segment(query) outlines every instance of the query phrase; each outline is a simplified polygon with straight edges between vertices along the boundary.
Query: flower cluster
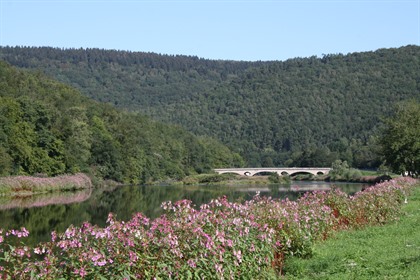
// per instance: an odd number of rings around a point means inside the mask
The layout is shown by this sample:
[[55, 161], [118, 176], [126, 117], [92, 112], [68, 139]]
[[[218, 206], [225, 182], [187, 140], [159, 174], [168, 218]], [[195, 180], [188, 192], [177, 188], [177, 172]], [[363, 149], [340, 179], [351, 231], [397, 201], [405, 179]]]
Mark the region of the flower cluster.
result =
[[220, 279], [259, 278], [281, 272], [284, 259], [290, 255], [306, 256], [311, 254], [313, 242], [327, 238], [334, 231], [387, 222], [398, 217], [401, 205], [416, 181], [408, 178], [402, 178], [379, 184], [353, 196], [349, 196], [337, 189], [326, 192], [308, 192], [296, 201], [273, 199], [256, 195], [252, 200], [242, 203], [231, 202], [225, 197], [218, 198], [196, 208], [190, 201], [166, 202], [161, 205], [167, 211], [157, 219], [151, 220], [139, 212], [130, 221], [118, 221], [111, 212], [107, 220], [108, 226], [103, 228], [86, 223], [79, 227], [70, 226], [64, 233], [52, 232], [52, 241], [39, 244], [33, 249], [23, 246], [11, 246], [6, 240], [11, 236], [22, 238], [29, 234], [25, 229], [4, 232], [0, 229], [0, 279], [27, 279], [38, 278], [43, 279], [72, 278], [141, 279], [215, 278]]

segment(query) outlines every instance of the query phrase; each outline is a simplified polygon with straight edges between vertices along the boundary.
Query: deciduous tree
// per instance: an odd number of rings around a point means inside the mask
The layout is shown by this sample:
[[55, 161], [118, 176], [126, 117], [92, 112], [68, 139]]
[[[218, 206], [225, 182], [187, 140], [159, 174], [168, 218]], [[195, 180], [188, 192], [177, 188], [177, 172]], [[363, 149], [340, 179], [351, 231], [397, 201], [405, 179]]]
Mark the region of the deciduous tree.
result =
[[420, 173], [420, 103], [413, 101], [404, 102], [397, 105], [394, 115], [387, 120], [386, 127], [383, 132], [381, 140], [382, 150], [387, 165], [389, 165], [394, 172], [417, 177]]

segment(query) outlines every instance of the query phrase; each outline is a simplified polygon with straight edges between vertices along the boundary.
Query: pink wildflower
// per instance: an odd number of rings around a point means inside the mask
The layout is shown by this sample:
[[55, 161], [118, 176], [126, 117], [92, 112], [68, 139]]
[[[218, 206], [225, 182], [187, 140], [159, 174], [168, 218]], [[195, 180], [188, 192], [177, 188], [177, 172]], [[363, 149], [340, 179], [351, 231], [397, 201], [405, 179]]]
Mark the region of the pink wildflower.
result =
[[294, 220], [297, 224], [299, 221], [299, 214], [298, 213], [294, 213]]
[[55, 231], [54, 231], [52, 232], [51, 233], [51, 238], [52, 242], [55, 242], [56, 238], [57, 240], [57, 235]]
[[111, 225], [113, 225], [115, 222], [114, 215], [113, 213], [109, 213], [108, 216], [107, 220], [105, 221]]
[[92, 262], [93, 260], [94, 265], [100, 266], [104, 266], [107, 263], [104, 256], [102, 254], [98, 253], [97, 253], [92, 257], [91, 258]]
[[232, 247], [233, 247], [233, 241], [229, 239], [227, 241], [226, 239], [227, 246]]
[[76, 275], [80, 275], [81, 277], [85, 277], [87, 274], [84, 268], [83, 267], [79, 270], [80, 269], [75, 269], [74, 272]]
[[215, 268], [217, 273], [222, 275], [223, 273], [223, 269], [222, 264], [215, 264]]
[[250, 247], [250, 252], [254, 252], [256, 249], [255, 250], [255, 245], [252, 243]]
[[239, 263], [243, 262], [242, 261], [242, 257], [241, 250], [235, 251], [234, 249], [233, 253], [236, 258], [237, 258]]
[[193, 259], [189, 259], [187, 262], [190, 267], [192, 268], [196, 268], [196, 264], [194, 260]]
[[45, 248], [39, 249], [41, 248], [37, 247], [35, 248], [34, 249], [34, 253], [40, 255], [44, 253], [45, 253]]
[[129, 250], [129, 254], [130, 262], [135, 263], [138, 259], [138, 257], [134, 252], [130, 251]]
[[8, 236], [12, 235], [17, 237], [20, 238], [29, 236], [29, 232], [26, 228], [22, 227], [20, 231], [18, 230], [13, 229], [8, 231], [7, 233], [6, 231], [6, 236]]
[[103, 266], [107, 263], [106, 260], [102, 260], [98, 262], [97, 261], [96, 265], [101, 266]]

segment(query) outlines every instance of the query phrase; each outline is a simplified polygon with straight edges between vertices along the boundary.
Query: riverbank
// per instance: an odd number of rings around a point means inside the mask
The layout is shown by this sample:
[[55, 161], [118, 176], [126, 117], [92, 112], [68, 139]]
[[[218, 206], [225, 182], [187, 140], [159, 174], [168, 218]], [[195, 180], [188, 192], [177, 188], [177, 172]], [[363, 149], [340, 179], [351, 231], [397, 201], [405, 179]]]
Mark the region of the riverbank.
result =
[[[118, 186], [123, 184], [111, 180], [107, 180], [91, 177], [83, 173], [79, 173], [72, 175], [63, 175], [55, 177], [31, 176], [16, 176], [0, 177], [0, 195], [17, 196], [27, 196], [57, 191], [67, 191], [90, 188], [101, 188], [111, 186]], [[334, 180], [327, 175], [314, 176], [312, 175], [300, 175], [292, 177], [286, 176], [280, 176], [274, 173], [269, 175], [253, 176], [243, 176], [235, 174], [200, 174], [188, 176], [178, 181], [172, 180], [160, 181], [151, 183], [151, 185], [218, 185], [222, 184], [228, 186], [276, 184], [290, 184], [292, 180], [301, 181], [314, 181], [364, 183], [375, 184], [392, 178], [388, 176], [364, 176], [347, 180], [343, 178], [337, 178]]]
[[86, 174], [80, 173], [72, 175], [63, 175], [55, 177], [45, 177], [23, 176], [18, 176], [0, 177], [0, 195], [21, 196], [25, 196], [56, 191], [66, 191], [91, 188], [93, 187], [91, 179]]
[[256, 176], [244, 176], [236, 174], [201, 174], [197, 175], [192, 175], [186, 177], [180, 181], [170, 182], [164, 182], [170, 184], [193, 185], [202, 185], [221, 184], [233, 186], [259, 184], [289, 184], [293, 181], [314, 181], [337, 182], [362, 183], [375, 184], [393, 179], [389, 176], [385, 175], [364, 175], [359, 177], [349, 178], [336, 177], [332, 178], [327, 175], [322, 175], [316, 176], [308, 174], [293, 176], [295, 177], [284, 176], [280, 176], [276, 174]]
[[314, 254], [310, 259], [290, 258], [285, 263], [285, 279], [414, 279], [418, 279], [420, 271], [420, 185], [417, 186], [409, 197], [407, 203], [402, 208], [403, 213], [400, 219], [386, 225], [369, 227], [359, 230], [351, 230], [338, 233], [328, 240], [318, 243], [314, 247]]
[[261, 184], [279, 183], [286, 184], [291, 182], [290, 178], [288, 177], [274, 176], [276, 177], [264, 176], [243, 176], [235, 174], [200, 174], [196, 175], [188, 176], [180, 181], [174, 184], [193, 185], [202, 185], [221, 184], [230, 186], [243, 185], [251, 185], [256, 184], [263, 185]]
[[9, 246], [13, 238], [20, 238], [19, 245], [29, 233], [26, 229], [0, 231], [0, 273], [11, 278], [30, 278], [31, 274], [43, 278], [128, 278], [132, 279], [171, 278], [177, 279], [210, 278], [214, 279], [245, 278], [266, 278], [280, 276], [286, 267], [287, 259], [293, 256], [308, 258], [314, 254], [314, 247], [318, 242], [335, 236], [338, 231], [345, 231], [393, 222], [401, 216], [401, 206], [410, 191], [418, 185], [418, 181], [408, 178], [400, 178], [368, 188], [352, 197], [335, 188], [327, 192], [308, 192], [296, 201], [285, 200], [277, 200], [257, 195], [250, 201], [242, 202], [229, 202], [226, 197], [214, 199], [196, 209], [189, 200], [162, 203], [162, 208], [166, 211], [164, 215], [152, 220], [140, 213], [135, 214], [130, 221], [118, 221], [111, 212], [108, 217], [108, 225], [104, 228], [87, 223], [79, 227], [70, 226], [63, 234], [52, 233], [52, 238], [50, 242], [40, 244], [32, 248], [22, 245], [17, 247]]

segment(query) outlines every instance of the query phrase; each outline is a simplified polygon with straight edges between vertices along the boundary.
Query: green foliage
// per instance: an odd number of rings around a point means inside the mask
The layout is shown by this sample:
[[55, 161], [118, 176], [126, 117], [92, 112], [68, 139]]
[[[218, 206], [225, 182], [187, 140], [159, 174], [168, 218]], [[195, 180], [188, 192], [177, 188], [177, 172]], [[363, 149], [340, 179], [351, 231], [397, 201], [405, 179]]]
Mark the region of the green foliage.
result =
[[403, 206], [404, 214], [399, 221], [378, 227], [369, 227], [359, 230], [347, 231], [338, 233], [332, 238], [314, 246], [315, 255], [310, 259], [291, 258], [286, 261], [285, 274], [287, 279], [417, 279], [420, 274], [420, 266], [418, 248], [420, 237], [418, 233], [420, 201], [420, 190], [418, 186], [410, 196], [409, 203]]
[[332, 169], [329, 173], [330, 179], [337, 181], [341, 180], [350, 181], [354, 181], [360, 179], [363, 175], [361, 171], [353, 168], [350, 168], [347, 162], [347, 161], [336, 160], [332, 165]]
[[281, 179], [279, 175], [277, 174], [279, 173], [274, 172], [270, 173], [270, 174], [268, 178], [271, 183], [280, 183], [281, 181]]
[[12, 157], [9, 155], [4, 147], [0, 146], [0, 176], [4, 176], [9, 174], [12, 172], [13, 164]]
[[9, 66], [5, 62], [0, 62], [0, 175], [23, 175], [41, 173], [50, 176], [66, 173], [86, 172], [100, 178], [135, 184], [151, 181], [169, 179], [181, 179], [187, 175], [209, 171], [215, 167], [237, 166], [243, 163], [240, 156], [215, 140], [211, 140], [204, 137], [198, 138], [179, 127], [161, 124], [141, 115], [119, 111], [109, 105], [98, 103], [81, 96], [76, 90], [48, 79], [41, 74], [19, 71]]
[[342, 175], [349, 169], [349, 165], [348, 165], [347, 161], [336, 160], [332, 165], [332, 170], [328, 173], [331, 175]]
[[[383, 49], [373, 52], [327, 55], [322, 57], [296, 58], [285, 61], [255, 62], [216, 61], [187, 56], [172, 56], [149, 53], [114, 51], [95, 49], [76, 49], [5, 47], [0, 48], [0, 58], [16, 66], [40, 70], [61, 81], [76, 87], [85, 95], [102, 102], [106, 102], [122, 108], [143, 113], [161, 121], [179, 124], [194, 134], [210, 136], [221, 141], [243, 157], [249, 166], [329, 166], [337, 159], [346, 160], [350, 166], [360, 168], [375, 168], [381, 164], [378, 146], [375, 137], [382, 123], [382, 117], [389, 116], [393, 103], [412, 98], [419, 101], [418, 79], [420, 46], [407, 46], [397, 49]], [[200, 159], [199, 165], [205, 170], [207, 165]], [[217, 158], [216, 166], [223, 163]]]
[[[199, 139], [200, 143], [204, 146], [207, 152], [207, 157], [213, 158], [213, 162], [212, 166], [215, 168], [221, 168], [225, 166], [232, 167], [242, 167], [245, 165], [244, 161], [241, 156], [237, 153], [232, 153], [229, 148], [222, 144], [218, 141], [214, 139], [207, 137], [200, 137]], [[212, 152], [212, 154], [209, 153]]]
[[184, 178], [183, 183], [187, 185], [205, 184], [218, 183], [236, 179], [239, 177], [237, 174], [202, 174], [198, 175], [194, 175]]
[[64, 141], [65, 151], [64, 150], [65, 155], [64, 160], [68, 171], [73, 173], [83, 171], [81, 170], [86, 170], [88, 162], [91, 156], [92, 136], [92, 131], [91, 131], [88, 123], [87, 108], [82, 106], [72, 107], [68, 108], [64, 107], [65, 113], [62, 117], [61, 123], [59, 129], [60, 129], [61, 137]]
[[401, 103], [396, 108], [394, 116], [388, 119], [382, 135], [381, 141], [383, 154], [386, 160], [386, 164], [390, 166], [393, 172], [400, 174], [404, 174], [406, 173], [411, 176], [420, 176], [420, 103], [413, 100]]

